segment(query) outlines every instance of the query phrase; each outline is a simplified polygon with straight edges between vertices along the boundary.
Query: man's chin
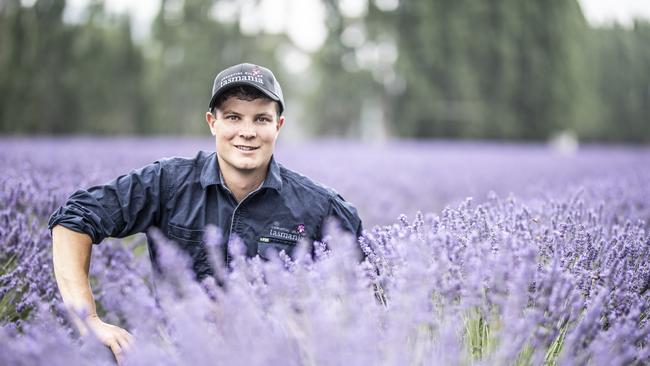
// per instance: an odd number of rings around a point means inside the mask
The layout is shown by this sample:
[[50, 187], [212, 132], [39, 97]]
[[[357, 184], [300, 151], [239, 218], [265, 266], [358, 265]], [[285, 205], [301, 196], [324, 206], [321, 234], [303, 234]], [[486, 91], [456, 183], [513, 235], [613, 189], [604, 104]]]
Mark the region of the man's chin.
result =
[[235, 167], [236, 169], [243, 173], [252, 173], [260, 169], [262, 167], [258, 164], [252, 163], [239, 163], [241, 164], [236, 164]]

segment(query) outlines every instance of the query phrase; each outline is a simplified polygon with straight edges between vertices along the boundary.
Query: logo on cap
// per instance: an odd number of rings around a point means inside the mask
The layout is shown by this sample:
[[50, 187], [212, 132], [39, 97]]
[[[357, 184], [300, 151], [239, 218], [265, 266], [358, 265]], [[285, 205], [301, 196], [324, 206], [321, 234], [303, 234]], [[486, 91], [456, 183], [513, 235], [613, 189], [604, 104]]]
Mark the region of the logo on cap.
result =
[[243, 73], [239, 72], [232, 74], [228, 75], [221, 79], [220, 84], [220, 88], [228, 84], [235, 82], [247, 81], [254, 82], [260, 84], [264, 84], [263, 78], [258, 75], [262, 72], [258, 70], [257, 74], [249, 73]]

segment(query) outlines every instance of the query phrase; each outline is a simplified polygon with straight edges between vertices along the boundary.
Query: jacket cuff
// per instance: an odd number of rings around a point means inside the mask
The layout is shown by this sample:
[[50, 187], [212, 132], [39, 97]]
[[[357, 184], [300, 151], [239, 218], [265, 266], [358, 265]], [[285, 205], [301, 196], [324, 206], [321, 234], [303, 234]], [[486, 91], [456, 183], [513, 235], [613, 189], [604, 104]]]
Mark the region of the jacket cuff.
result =
[[48, 223], [48, 229], [52, 230], [54, 226], [61, 225], [73, 231], [86, 234], [91, 237], [93, 244], [99, 244], [105, 237], [90, 224], [87, 221], [84, 217], [84, 213], [74, 207], [67, 206], [58, 208], [50, 217]]

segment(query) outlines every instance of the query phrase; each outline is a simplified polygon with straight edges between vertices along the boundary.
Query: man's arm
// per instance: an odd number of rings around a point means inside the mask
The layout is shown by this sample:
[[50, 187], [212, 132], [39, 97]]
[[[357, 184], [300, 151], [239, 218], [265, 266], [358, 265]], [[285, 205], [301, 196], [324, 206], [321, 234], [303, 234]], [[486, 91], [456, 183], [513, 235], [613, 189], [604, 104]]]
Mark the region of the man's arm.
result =
[[130, 172], [104, 184], [78, 190], [71, 195], [62, 206], [57, 209], [51, 216], [47, 225], [51, 230], [57, 225], [61, 225], [75, 231], [88, 234], [93, 244], [99, 244], [104, 238], [111, 237], [122, 238], [136, 233], [143, 232], [158, 221], [159, 211], [165, 189], [162, 186], [162, 170], [160, 161]]
[[[97, 316], [94, 300], [89, 281], [89, 272], [92, 247], [92, 240], [89, 235], [73, 231], [57, 224], [52, 230], [53, 248], [53, 261], [54, 271], [58, 287], [64, 302], [68, 308], [72, 310], [72, 316], [82, 336], [90, 329], [96, 335], [100, 341], [110, 348], [119, 363], [121, 363], [121, 354], [132, 342], [132, 335], [122, 328], [105, 323]], [[85, 320], [77, 318], [76, 311], [82, 311], [87, 315]]]
[[[105, 184], [79, 190], [73, 193], [63, 205], [53, 213], [48, 222], [48, 227], [52, 230], [54, 271], [59, 289], [66, 306], [72, 310], [72, 317], [81, 334], [90, 330], [107, 346], [111, 349], [119, 363], [121, 363], [121, 353], [132, 341], [132, 336], [126, 330], [103, 322], [98, 318], [88, 276], [93, 242], [98, 245], [105, 237], [124, 237], [145, 230], [158, 220], [159, 208], [165, 188], [161, 187], [162, 177], [162, 162], [156, 162], [117, 178]], [[84, 311], [86, 318], [82, 320], [77, 318], [75, 311]]]
[[[348, 232], [354, 236], [357, 242], [363, 231], [362, 221], [357, 212], [357, 209], [350, 203], [344, 200], [340, 195], [336, 194], [330, 198], [330, 208], [328, 214], [328, 218], [333, 218], [337, 220], [340, 228]], [[366, 257], [360, 246], [356, 247], [359, 260], [361, 261]]]

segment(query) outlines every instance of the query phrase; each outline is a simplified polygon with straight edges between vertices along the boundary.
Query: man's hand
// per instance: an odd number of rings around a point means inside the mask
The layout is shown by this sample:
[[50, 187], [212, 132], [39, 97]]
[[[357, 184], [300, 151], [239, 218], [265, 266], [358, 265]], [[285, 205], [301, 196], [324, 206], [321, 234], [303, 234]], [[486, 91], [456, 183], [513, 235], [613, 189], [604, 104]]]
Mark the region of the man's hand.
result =
[[114, 355], [118, 365], [122, 365], [122, 355], [133, 343], [133, 337], [129, 332], [122, 328], [103, 322], [100, 318], [96, 316], [91, 316], [86, 319], [86, 325], [96, 336], [103, 344], [110, 348]]
[[[133, 336], [125, 330], [119, 327], [105, 323], [96, 315], [96, 309], [89, 281], [89, 271], [92, 246], [92, 240], [87, 234], [75, 232], [57, 224], [52, 230], [53, 248], [53, 261], [56, 280], [62, 297], [67, 307], [73, 311], [73, 318], [80, 333], [84, 336], [89, 329], [96, 335], [101, 342], [111, 349], [118, 363], [121, 364], [123, 353], [133, 341]], [[78, 310], [86, 314], [83, 321], [74, 315]]]

